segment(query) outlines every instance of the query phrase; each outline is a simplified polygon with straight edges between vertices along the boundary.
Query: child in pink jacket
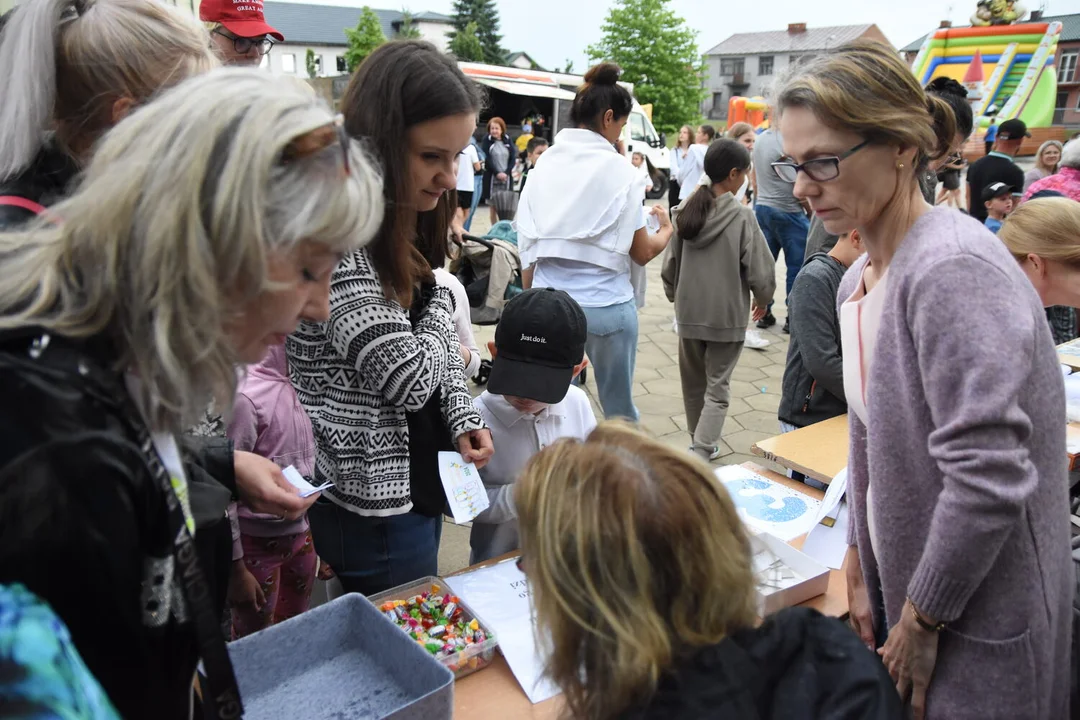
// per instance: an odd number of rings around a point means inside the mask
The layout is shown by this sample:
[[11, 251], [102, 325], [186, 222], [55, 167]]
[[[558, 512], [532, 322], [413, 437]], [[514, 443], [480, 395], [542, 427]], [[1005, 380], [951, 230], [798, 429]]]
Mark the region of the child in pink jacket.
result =
[[[239, 638], [308, 610], [318, 562], [306, 516], [294, 521], [254, 512], [242, 504], [230, 506], [234, 537], [233, 568], [229, 595], [232, 608], [234, 637]], [[252, 452], [272, 460], [283, 469], [291, 465], [310, 480], [314, 470], [315, 446], [311, 424], [289, 380], [284, 346], [274, 346], [260, 364], [250, 367], [238, 388], [234, 411], [226, 433], [237, 449]]]

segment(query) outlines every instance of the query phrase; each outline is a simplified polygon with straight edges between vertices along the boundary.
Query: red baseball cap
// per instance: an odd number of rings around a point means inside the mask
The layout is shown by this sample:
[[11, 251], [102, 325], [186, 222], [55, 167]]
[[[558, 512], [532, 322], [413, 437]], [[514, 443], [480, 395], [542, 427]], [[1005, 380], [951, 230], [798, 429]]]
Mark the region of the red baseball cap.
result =
[[265, 22], [263, 8], [263, 0], [201, 0], [199, 16], [202, 21], [219, 23], [236, 36], [248, 38], [269, 35], [278, 41], [284, 41], [283, 35]]

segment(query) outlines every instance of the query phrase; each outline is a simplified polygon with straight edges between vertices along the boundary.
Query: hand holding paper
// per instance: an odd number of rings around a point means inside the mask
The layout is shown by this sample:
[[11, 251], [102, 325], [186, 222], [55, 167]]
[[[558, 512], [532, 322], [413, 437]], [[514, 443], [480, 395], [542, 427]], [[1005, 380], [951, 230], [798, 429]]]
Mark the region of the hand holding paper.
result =
[[459, 452], [439, 452], [440, 476], [448, 503], [455, 521], [459, 524], [470, 521], [489, 507], [490, 503], [488, 495], [475, 465], [466, 461]]
[[290, 465], [281, 472], [290, 484], [297, 488], [301, 497], [308, 497], [325, 489], [333, 484], [332, 482], [327, 482], [320, 486], [316, 487], [310, 484], [299, 472], [295, 467]]

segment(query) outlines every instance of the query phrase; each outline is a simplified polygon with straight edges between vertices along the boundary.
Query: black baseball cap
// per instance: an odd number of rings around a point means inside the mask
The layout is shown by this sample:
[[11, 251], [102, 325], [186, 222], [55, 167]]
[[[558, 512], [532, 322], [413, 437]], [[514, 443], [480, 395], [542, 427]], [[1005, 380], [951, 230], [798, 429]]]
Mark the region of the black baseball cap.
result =
[[550, 404], [560, 403], [565, 397], [573, 377], [573, 370], [584, 358], [587, 329], [586, 317], [580, 306], [565, 292], [549, 288], [534, 288], [519, 294], [506, 304], [496, 329], [495, 342], [497, 351], [488, 383], [488, 390], [491, 394], [516, 396]]
[[1016, 119], [1010, 119], [1001, 123], [998, 130], [997, 139], [1001, 140], [1010, 139], [1014, 139], [1023, 137], [1030, 138], [1031, 134], [1028, 132], [1026, 124], [1022, 120]]
[[1012, 195], [1015, 191], [1014, 187], [1002, 182], [996, 182], [984, 187], [982, 194], [982, 201], [986, 202], [996, 198], [1008, 195]]

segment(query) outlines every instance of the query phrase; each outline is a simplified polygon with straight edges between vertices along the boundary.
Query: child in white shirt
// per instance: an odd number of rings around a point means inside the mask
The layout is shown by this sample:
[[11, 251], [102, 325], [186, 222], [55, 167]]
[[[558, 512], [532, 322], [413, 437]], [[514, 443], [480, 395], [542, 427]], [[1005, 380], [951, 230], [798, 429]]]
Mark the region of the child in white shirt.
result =
[[517, 520], [512, 498], [512, 485], [532, 456], [552, 443], [565, 438], [584, 440], [597, 424], [587, 394], [570, 383], [587, 365], [584, 355], [587, 326], [584, 312], [566, 292], [545, 288], [527, 290], [507, 303], [496, 330], [495, 342], [488, 345], [494, 360], [487, 390], [473, 401], [489, 428], [497, 451], [480, 473], [488, 492], [491, 506], [473, 520], [470, 539], [472, 564], [519, 549]]

